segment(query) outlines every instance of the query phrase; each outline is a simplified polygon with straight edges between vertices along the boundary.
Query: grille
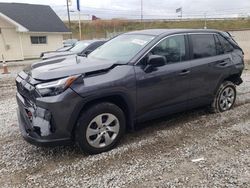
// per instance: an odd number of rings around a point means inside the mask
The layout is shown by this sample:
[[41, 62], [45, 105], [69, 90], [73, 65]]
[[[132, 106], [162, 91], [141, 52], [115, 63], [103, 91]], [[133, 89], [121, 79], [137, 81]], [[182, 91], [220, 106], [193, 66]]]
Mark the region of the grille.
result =
[[35, 87], [30, 84], [25, 80], [18, 76], [16, 79], [16, 84], [18, 93], [24, 97], [27, 101], [30, 104], [34, 103], [36, 98], [37, 96], [38, 98], [38, 95], [35, 89]]

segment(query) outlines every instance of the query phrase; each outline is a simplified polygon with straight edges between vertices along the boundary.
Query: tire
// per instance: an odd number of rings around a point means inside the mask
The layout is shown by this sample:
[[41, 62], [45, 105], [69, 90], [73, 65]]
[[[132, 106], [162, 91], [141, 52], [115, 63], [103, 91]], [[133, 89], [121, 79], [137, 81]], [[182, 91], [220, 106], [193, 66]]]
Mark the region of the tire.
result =
[[237, 92], [236, 93], [236, 88], [235, 84], [230, 81], [226, 81], [222, 83], [217, 91], [212, 104], [210, 108], [211, 112], [215, 113], [219, 113], [230, 110], [234, 106], [236, 98]]
[[75, 139], [76, 143], [84, 153], [92, 154], [96, 154], [108, 151], [116, 147], [118, 143], [122, 137], [125, 131], [126, 122], [125, 117], [123, 111], [119, 107], [111, 103], [105, 102], [103, 103], [97, 104], [82, 112], [81, 116], [79, 117], [75, 131]]

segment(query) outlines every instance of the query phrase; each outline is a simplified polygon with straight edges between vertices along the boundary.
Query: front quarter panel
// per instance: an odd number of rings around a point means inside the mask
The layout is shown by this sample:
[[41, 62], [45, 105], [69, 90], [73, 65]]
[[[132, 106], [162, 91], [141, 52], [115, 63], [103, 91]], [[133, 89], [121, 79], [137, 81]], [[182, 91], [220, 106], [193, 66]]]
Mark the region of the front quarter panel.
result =
[[70, 87], [83, 98], [85, 104], [88, 102], [98, 99], [115, 95], [118, 95], [124, 98], [131, 112], [135, 112], [136, 94], [136, 83], [135, 79], [134, 66], [130, 65], [118, 65], [106, 72], [98, 73], [84, 77], [82, 82], [76, 82]]

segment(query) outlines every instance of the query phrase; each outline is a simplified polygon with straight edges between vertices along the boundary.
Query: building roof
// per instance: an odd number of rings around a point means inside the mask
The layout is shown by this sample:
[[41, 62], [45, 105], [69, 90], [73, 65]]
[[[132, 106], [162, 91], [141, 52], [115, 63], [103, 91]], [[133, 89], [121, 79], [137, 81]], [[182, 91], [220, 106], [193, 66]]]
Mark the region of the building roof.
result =
[[32, 32], [70, 32], [69, 30], [61, 20], [52, 9], [50, 6], [40, 5], [31, 4], [11, 3], [0, 3], [0, 13], [1, 13], [9, 18], [15, 22], [21, 25], [29, 31]]

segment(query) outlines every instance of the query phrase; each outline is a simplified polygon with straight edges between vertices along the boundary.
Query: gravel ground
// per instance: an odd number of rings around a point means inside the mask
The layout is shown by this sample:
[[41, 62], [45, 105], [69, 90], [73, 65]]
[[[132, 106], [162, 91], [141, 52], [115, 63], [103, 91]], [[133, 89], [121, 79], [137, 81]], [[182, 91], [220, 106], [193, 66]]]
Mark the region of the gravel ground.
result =
[[75, 146], [69, 147], [42, 148], [25, 143], [20, 135], [17, 124], [15, 94], [16, 90], [14, 80], [14, 76], [24, 67], [18, 66], [9, 69], [13, 73], [9, 75], [0, 75], [0, 165], [0, 187], [72, 187], [187, 187], [250, 187], [250, 72], [245, 72], [243, 76], [245, 82], [238, 89], [237, 105], [230, 111], [220, 114], [209, 114], [206, 109], [198, 109], [149, 122], [140, 126], [135, 132], [126, 134], [119, 146], [112, 151], [93, 156], [82, 155]]

